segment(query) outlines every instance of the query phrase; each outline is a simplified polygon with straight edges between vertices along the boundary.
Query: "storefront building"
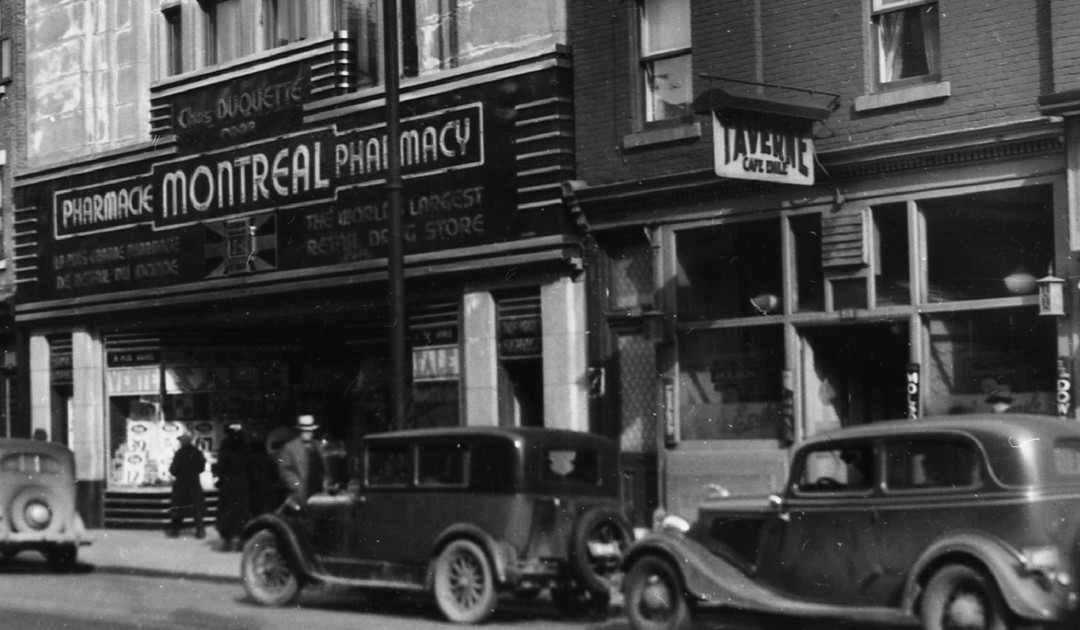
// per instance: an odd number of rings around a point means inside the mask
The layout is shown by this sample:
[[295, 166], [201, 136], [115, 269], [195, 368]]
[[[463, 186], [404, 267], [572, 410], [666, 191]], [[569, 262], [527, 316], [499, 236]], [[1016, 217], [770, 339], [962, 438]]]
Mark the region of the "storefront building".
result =
[[[16, 176], [18, 323], [25, 332], [32, 423], [75, 448], [84, 513], [94, 524], [124, 524], [124, 517], [110, 511], [109, 496], [162, 493], [169, 483], [167, 469], [178, 433], [189, 432], [212, 458], [226, 425], [239, 421], [250, 436], [273, 447], [301, 413], [312, 413], [326, 432], [349, 445], [370, 432], [390, 429], [389, 325], [406, 326], [411, 362], [406, 426], [531, 425], [588, 430], [582, 249], [562, 202], [560, 182], [573, 177], [570, 67], [561, 5], [517, 2], [445, 14], [419, 7], [405, 19], [400, 139], [387, 138], [376, 4], [355, 2], [263, 2], [171, 2], [152, 12], [132, 2], [126, 27], [160, 45], [162, 70], [145, 83], [133, 109], [148, 122], [144, 136], [75, 158], [40, 162]], [[387, 301], [388, 210], [385, 191], [387, 143], [400, 142], [404, 188], [404, 233], [407, 322], [389, 322]], [[529, 16], [529, 33], [520, 32], [521, 17]]]
[[[592, 360], [609, 375], [605, 390], [612, 404], [631, 411], [620, 418], [624, 444], [657, 456], [656, 506], [689, 517], [702, 501], [777, 491], [792, 443], [833, 428], [888, 419], [991, 411], [1002, 400], [1015, 412], [1076, 418], [1072, 394], [1078, 332], [1075, 173], [1059, 113], [1037, 102], [1055, 69], [1041, 21], [1064, 17], [1017, 9], [1010, 16], [1012, 47], [1001, 65], [988, 61], [992, 26], [981, 26], [987, 10], [967, 3], [867, 1], [862, 11], [786, 2], [782, 11], [765, 11], [754, 1], [714, 8], [699, 2], [644, 0], [591, 35], [633, 42], [595, 72], [620, 75], [619, 88], [591, 91], [581, 73], [587, 36], [576, 33], [579, 177], [566, 194], [586, 222], [596, 251], [591, 324], [603, 340]], [[617, 120], [597, 130], [594, 111]], [[577, 25], [599, 18], [581, 13]]]

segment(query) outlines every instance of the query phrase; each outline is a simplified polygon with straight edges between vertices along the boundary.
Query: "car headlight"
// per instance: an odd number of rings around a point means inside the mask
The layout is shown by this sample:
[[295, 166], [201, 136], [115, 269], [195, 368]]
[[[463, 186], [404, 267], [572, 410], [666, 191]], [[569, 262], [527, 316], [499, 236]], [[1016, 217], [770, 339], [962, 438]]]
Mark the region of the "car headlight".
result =
[[52, 520], [52, 511], [46, 503], [37, 500], [27, 502], [24, 508], [24, 518], [27, 525], [32, 529], [38, 531], [48, 528]]
[[1073, 583], [1071, 573], [1062, 566], [1062, 559], [1059, 549], [1050, 545], [1043, 547], [1035, 547], [1022, 549], [1020, 554], [1021, 568], [1024, 574], [1041, 576], [1047, 583], [1056, 583], [1066, 587]]

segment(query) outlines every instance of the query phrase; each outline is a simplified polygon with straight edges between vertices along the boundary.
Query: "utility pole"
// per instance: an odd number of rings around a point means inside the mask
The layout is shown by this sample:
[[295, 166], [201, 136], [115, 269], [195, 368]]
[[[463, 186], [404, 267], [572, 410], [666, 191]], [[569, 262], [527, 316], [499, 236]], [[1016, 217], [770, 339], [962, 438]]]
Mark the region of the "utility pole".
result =
[[401, 172], [400, 147], [400, 74], [398, 0], [383, 0], [384, 14], [385, 97], [386, 103], [387, 156], [388, 164], [386, 187], [389, 216], [388, 252], [390, 353], [391, 379], [391, 417], [394, 429], [405, 428], [407, 385], [406, 337], [407, 323], [405, 304], [404, 269], [403, 184]]

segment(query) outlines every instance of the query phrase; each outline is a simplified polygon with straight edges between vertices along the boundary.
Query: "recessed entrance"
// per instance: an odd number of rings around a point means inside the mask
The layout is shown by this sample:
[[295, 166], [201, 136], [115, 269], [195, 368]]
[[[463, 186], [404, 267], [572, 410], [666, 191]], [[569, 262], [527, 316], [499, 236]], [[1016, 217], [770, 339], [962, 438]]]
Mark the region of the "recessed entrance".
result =
[[908, 327], [902, 322], [879, 323], [821, 327], [803, 329], [801, 340], [802, 383], [804, 420], [807, 436], [836, 427], [904, 417], [906, 409], [905, 379], [907, 366], [910, 360]]

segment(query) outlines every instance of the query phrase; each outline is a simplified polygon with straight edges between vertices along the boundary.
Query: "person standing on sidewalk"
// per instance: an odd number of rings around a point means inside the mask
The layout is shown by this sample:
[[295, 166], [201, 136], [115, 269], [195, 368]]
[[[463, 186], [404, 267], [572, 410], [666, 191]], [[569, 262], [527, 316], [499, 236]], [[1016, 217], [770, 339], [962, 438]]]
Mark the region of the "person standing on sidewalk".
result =
[[169, 537], [177, 537], [185, 519], [190, 516], [194, 519], [196, 538], [205, 538], [204, 516], [205, 512], [205, 499], [200, 480], [201, 473], [205, 470], [206, 460], [202, 452], [194, 446], [192, 436], [185, 433], [178, 438], [180, 446], [175, 453], [169, 471], [174, 478], [170, 500], [170, 524], [166, 532]]
[[242, 427], [238, 422], [228, 425], [218, 453], [217, 462], [212, 469], [217, 478], [216, 484], [219, 491], [218, 509], [216, 523], [222, 543], [221, 551], [241, 551], [241, 535], [243, 527], [252, 516], [252, 494], [249, 487], [248, 445]]
[[311, 495], [322, 491], [324, 474], [322, 456], [314, 436], [318, 428], [313, 415], [300, 415], [296, 427], [298, 435], [283, 446], [278, 456], [279, 473], [288, 493], [285, 505], [302, 509]]

